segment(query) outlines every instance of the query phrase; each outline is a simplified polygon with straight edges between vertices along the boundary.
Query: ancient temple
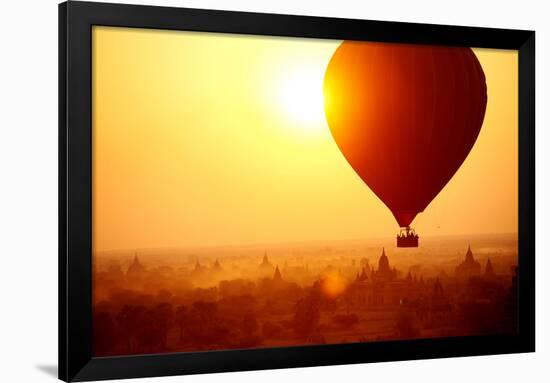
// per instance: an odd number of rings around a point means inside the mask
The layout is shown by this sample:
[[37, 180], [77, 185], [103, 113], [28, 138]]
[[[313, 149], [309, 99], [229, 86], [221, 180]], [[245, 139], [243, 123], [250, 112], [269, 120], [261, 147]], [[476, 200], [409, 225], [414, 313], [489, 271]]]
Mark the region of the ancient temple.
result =
[[273, 278], [274, 281], [282, 281], [282, 276], [278, 266], [276, 266], [276, 267]]
[[137, 254], [135, 254], [134, 259], [132, 263], [129, 267], [126, 274], [129, 276], [134, 276], [142, 274], [145, 270], [144, 266], [141, 264], [138, 258]]
[[455, 270], [455, 274], [457, 278], [467, 279], [473, 277], [477, 277], [481, 275], [481, 266], [479, 262], [475, 260], [470, 246], [468, 248], [464, 261], [457, 266]]
[[269, 260], [267, 254], [267, 252], [264, 252], [264, 255], [262, 261], [259, 266], [259, 271], [263, 274], [267, 276], [270, 275], [274, 271], [274, 267]]
[[220, 263], [218, 259], [217, 258], [212, 266], [212, 271], [217, 272], [222, 271], [222, 268]]
[[191, 277], [196, 279], [204, 276], [206, 271], [204, 267], [202, 266], [198, 260], [195, 263], [195, 265], [191, 273]]
[[380, 281], [381, 280], [385, 280], [389, 281], [395, 279], [397, 273], [395, 268], [391, 269], [388, 258], [385, 253], [384, 247], [378, 262], [378, 268], [375, 274], [375, 278]]
[[363, 267], [361, 273], [358, 273], [356, 277], [356, 282], [365, 282], [369, 280], [366, 267]]
[[495, 274], [490, 258], [488, 258], [485, 266], [484, 277], [487, 278], [492, 278], [496, 275]]

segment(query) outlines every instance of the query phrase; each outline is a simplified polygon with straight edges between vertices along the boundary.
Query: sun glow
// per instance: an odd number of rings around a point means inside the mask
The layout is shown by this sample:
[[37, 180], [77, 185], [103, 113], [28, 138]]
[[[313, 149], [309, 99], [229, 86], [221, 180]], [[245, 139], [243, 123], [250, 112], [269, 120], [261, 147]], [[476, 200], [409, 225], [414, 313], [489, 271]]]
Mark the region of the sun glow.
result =
[[321, 289], [325, 296], [331, 298], [335, 298], [339, 296], [347, 290], [348, 284], [345, 278], [338, 272], [328, 272], [323, 277], [321, 285]]
[[321, 65], [310, 66], [312, 67], [305, 67], [285, 72], [280, 81], [279, 92], [279, 99], [281, 107], [288, 116], [303, 133], [318, 133], [327, 129], [326, 125], [324, 111], [323, 86], [323, 77], [325, 68]]

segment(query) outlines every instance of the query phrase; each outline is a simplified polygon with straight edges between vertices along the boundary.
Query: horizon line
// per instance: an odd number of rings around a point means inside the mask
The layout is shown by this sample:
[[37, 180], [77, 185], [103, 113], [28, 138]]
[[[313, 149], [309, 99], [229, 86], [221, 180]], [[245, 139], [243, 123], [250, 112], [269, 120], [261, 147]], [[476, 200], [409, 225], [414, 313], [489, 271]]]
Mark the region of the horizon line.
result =
[[[261, 242], [239, 243], [202, 245], [180, 246], [147, 247], [133, 248], [122, 248], [94, 251], [92, 248], [92, 255], [97, 254], [119, 252], [135, 252], [157, 250], [165, 251], [172, 250], [199, 250], [222, 248], [229, 248], [273, 246], [306, 244], [310, 244], [328, 242], [351, 242], [362, 241], [366, 242], [379, 241], [386, 243], [389, 241], [394, 241], [395, 237], [374, 237], [372, 238], [356, 238], [334, 239], [316, 239], [294, 240], [274, 242]], [[426, 239], [430, 240], [447, 238], [451, 239], [461, 237], [503, 236], [518, 236], [519, 232], [503, 232], [499, 233], [491, 232], [492, 233], [460, 234], [428, 235], [420, 237], [424, 240]]]

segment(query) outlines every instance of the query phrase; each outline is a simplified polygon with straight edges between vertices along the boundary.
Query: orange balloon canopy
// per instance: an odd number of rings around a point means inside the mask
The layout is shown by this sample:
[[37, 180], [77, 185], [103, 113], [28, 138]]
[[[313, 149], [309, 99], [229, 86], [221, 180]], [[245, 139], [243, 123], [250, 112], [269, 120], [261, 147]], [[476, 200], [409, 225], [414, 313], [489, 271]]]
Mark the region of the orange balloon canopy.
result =
[[448, 182], [459, 168], [475, 143], [484, 119], [487, 99], [485, 78], [481, 65], [470, 48], [345, 41], [336, 50], [327, 68], [324, 81], [325, 112], [332, 135], [346, 159], [361, 178], [393, 213], [400, 227], [408, 227], [418, 213], [422, 212]]

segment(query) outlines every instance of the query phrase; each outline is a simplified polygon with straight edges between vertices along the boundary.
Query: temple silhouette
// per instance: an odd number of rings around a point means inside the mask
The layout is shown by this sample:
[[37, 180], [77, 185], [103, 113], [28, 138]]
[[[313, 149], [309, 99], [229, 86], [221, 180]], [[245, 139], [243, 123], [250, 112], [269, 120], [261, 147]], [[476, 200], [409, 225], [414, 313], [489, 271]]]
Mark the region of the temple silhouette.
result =
[[517, 268], [503, 264], [501, 256], [484, 256], [483, 268], [470, 245], [460, 258], [449, 255], [443, 269], [435, 263], [409, 264], [385, 249], [375, 250], [358, 247], [346, 253], [326, 246], [292, 254], [275, 251], [268, 256], [267, 251], [225, 257], [215, 251], [204, 254], [190, 253], [177, 264], [167, 264], [159, 256], [151, 258], [137, 253], [94, 264], [93, 302], [94, 352], [96, 356], [298, 345], [311, 344], [363, 342], [384, 340], [513, 333], [517, 327]]
[[481, 266], [479, 262], [475, 260], [470, 245], [468, 248], [464, 261], [457, 266], [455, 270], [455, 275], [460, 278], [467, 279], [472, 277], [476, 277], [480, 276], [481, 272]]

